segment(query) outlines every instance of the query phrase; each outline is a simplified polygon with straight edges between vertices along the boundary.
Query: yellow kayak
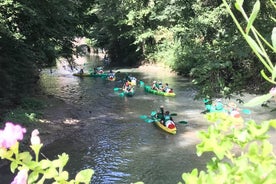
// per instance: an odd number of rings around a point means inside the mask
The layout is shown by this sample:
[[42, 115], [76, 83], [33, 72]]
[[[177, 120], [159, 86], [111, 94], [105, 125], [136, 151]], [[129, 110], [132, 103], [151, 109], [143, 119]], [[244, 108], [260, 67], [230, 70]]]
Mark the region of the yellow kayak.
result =
[[177, 134], [176, 133], [177, 130], [175, 125], [172, 121], [172, 124], [168, 126], [163, 125], [160, 121], [155, 121], [154, 124], [166, 132], [173, 134]]

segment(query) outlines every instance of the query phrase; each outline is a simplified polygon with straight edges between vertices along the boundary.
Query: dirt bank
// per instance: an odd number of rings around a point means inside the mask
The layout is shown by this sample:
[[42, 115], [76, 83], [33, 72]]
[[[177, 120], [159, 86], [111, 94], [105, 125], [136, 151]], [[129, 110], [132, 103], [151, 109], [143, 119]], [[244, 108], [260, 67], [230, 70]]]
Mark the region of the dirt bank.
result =
[[46, 108], [42, 112], [42, 117], [38, 123], [34, 123], [27, 127], [27, 133], [26, 137], [30, 137], [32, 130], [37, 129], [39, 130], [41, 140], [44, 145], [45, 146], [57, 140], [67, 136], [71, 136], [75, 134], [84, 124], [82, 120], [84, 115], [81, 114], [81, 110], [72, 105], [66, 103], [62, 100], [56, 98], [52, 96], [39, 96], [38, 98], [42, 99], [46, 103]]

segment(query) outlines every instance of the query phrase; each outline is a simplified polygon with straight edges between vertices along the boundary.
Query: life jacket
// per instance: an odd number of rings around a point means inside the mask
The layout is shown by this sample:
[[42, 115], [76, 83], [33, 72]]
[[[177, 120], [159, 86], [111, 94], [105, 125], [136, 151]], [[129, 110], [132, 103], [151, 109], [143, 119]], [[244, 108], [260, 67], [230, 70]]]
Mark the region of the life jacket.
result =
[[240, 111], [234, 110], [233, 109], [230, 113], [231, 116], [236, 118], [240, 118], [241, 116], [239, 112]]
[[217, 102], [215, 106], [215, 109], [218, 111], [222, 111], [224, 109], [224, 105], [220, 102]]
[[171, 120], [169, 120], [165, 122], [165, 126], [170, 129], [171, 129], [175, 128], [175, 125], [173, 121]]
[[171, 119], [170, 115], [165, 115], [164, 117], [166, 122], [167, 121]]

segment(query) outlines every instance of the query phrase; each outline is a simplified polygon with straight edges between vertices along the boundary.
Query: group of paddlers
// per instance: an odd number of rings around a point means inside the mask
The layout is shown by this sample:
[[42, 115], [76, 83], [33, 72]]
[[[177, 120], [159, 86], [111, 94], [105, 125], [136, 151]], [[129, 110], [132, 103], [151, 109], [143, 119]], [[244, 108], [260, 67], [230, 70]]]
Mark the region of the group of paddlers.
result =
[[151, 89], [164, 92], [169, 93], [173, 93], [173, 89], [171, 88], [169, 88], [168, 82], [167, 84], [166, 82], [164, 87], [161, 81], [157, 82], [158, 81], [153, 81], [151, 88]]

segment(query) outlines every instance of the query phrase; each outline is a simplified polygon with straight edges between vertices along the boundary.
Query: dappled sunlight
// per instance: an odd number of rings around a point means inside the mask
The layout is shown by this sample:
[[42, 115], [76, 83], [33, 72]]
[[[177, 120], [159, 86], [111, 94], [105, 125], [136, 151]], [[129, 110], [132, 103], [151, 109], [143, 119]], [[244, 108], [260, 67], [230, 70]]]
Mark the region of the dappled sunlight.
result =
[[197, 144], [200, 141], [198, 137], [197, 136], [197, 132], [199, 131], [195, 130], [189, 130], [191, 131], [186, 131], [182, 133], [178, 133], [178, 137], [177, 146], [181, 147], [185, 147]]
[[75, 125], [79, 123], [81, 121], [77, 119], [67, 118], [69, 119], [66, 119], [62, 122], [65, 124]]
[[143, 145], [145, 146], [141, 146], [137, 149], [140, 149], [138, 150], [144, 152], [147, 151], [151, 151], [152, 147], [151, 149], [151, 146], [149, 146]]
[[117, 120], [121, 120], [126, 118], [122, 116], [117, 115], [119, 114], [111, 113], [107, 113], [105, 114], [98, 115], [96, 116], [92, 116], [88, 118], [91, 120], [96, 120], [101, 119], [101, 120], [109, 118], [109, 119], [112, 118], [116, 119]]
[[[81, 122], [80, 121], [79, 119], [68, 118], [64, 118], [66, 119], [60, 120], [58, 121], [64, 124], [71, 125], [76, 125]], [[41, 119], [37, 120], [41, 123], [54, 124], [53, 121], [54, 120]], [[55, 121], [57, 121], [56, 119]]]

